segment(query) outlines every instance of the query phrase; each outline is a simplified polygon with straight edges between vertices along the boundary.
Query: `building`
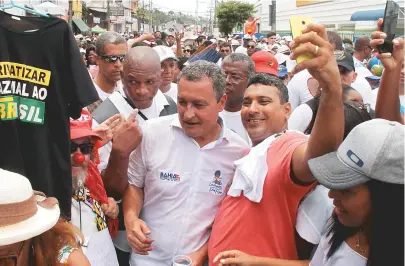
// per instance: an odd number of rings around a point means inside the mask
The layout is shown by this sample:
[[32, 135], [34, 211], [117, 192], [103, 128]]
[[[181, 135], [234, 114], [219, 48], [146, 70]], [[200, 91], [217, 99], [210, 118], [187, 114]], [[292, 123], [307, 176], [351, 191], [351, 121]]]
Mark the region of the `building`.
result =
[[[267, 33], [271, 31], [272, 31], [271, 21], [272, 8], [273, 10], [272, 0], [256, 0], [258, 1], [254, 4], [255, 12], [255, 18], [260, 18], [260, 19], [257, 23], [257, 32], [262, 33]], [[280, 0], [283, 1], [285, 0]]]
[[[281, 35], [291, 35], [289, 18], [292, 16], [308, 16], [312, 17], [314, 22], [326, 25], [327, 29], [337, 31], [349, 38], [353, 38], [354, 35], [367, 34], [376, 29], [376, 20], [364, 21], [351, 21], [351, 16], [358, 11], [369, 11], [364, 13], [382, 18], [386, 4], [386, 0], [316, 0], [312, 1], [306, 0], [277, 0], [276, 17], [277, 32]], [[404, 18], [403, 14], [404, 8], [404, 1], [398, 0], [397, 1], [401, 8], [398, 23], [398, 33], [402, 32], [403, 36], [403, 25]]]

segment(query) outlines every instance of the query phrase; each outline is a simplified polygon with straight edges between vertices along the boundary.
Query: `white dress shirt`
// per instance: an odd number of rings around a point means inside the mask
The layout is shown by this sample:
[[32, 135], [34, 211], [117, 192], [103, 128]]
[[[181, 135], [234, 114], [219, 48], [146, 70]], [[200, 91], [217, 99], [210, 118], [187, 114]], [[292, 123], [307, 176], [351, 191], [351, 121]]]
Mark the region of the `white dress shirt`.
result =
[[154, 249], [146, 256], [132, 253], [129, 265], [156, 266], [162, 266], [171, 265], [175, 255], [186, 255], [196, 251], [206, 243], [209, 237], [212, 224], [221, 202], [226, 195], [225, 190], [232, 178], [235, 170], [234, 162], [244, 156], [248, 151], [248, 147], [245, 141], [236, 134], [224, 126], [221, 118], [218, 119], [222, 129], [218, 139], [202, 147], [192, 138], [186, 135], [182, 128], [177, 114], [163, 117], [146, 122], [143, 128], [143, 138], [140, 146], [131, 154], [128, 171], [128, 183], [144, 189], [144, 202], [140, 217], [148, 226], [152, 233], [148, 237], [154, 240], [152, 245]]

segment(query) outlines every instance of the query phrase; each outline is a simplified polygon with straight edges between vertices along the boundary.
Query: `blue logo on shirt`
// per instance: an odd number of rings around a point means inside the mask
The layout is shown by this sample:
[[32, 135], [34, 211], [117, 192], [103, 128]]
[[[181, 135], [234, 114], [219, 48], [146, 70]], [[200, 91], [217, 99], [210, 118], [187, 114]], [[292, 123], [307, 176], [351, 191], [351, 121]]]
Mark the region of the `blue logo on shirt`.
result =
[[179, 182], [180, 180], [180, 175], [172, 173], [162, 172], [160, 172], [160, 178], [161, 180], [165, 180], [175, 182]]
[[212, 182], [210, 182], [209, 187], [209, 191], [214, 194], [216, 195], [220, 195], [223, 193], [222, 190], [222, 182], [221, 173], [218, 169], [214, 174], [214, 177]]

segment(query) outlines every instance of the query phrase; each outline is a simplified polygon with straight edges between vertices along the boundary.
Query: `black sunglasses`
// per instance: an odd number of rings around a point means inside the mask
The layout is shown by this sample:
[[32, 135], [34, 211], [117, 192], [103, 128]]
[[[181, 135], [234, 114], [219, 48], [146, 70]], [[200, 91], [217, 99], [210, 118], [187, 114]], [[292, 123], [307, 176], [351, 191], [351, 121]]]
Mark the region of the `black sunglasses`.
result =
[[192, 51], [188, 49], [184, 49], [186, 50], [183, 50], [183, 52], [190, 52]]
[[251, 48], [254, 49], [255, 47], [256, 46], [248, 45], [247, 48]]
[[78, 148], [79, 148], [82, 154], [86, 155], [91, 153], [94, 147], [94, 144], [89, 142], [90, 143], [77, 144], [73, 142], [71, 142], [71, 153], [75, 153], [77, 149]]
[[221, 54], [222, 53], [230, 52], [230, 50], [220, 50]]
[[108, 63], [114, 63], [118, 61], [116, 60], [120, 60], [120, 62], [123, 62], [125, 57], [125, 55], [120, 55], [116, 56], [112, 55], [101, 55], [100, 58], [104, 61]]

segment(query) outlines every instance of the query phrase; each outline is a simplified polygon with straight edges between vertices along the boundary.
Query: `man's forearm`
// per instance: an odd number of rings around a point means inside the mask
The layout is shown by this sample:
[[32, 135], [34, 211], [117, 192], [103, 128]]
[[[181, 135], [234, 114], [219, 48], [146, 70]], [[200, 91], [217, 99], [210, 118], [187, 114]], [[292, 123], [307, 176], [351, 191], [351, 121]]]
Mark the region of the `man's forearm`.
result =
[[118, 200], [122, 198], [126, 188], [128, 185], [128, 178], [127, 176], [129, 160], [129, 156], [125, 155], [125, 156], [120, 153], [113, 148], [110, 154], [108, 165], [104, 173], [103, 177], [103, 181], [107, 194], [108, 195]]
[[380, 118], [392, 121], [396, 121], [403, 124], [403, 118], [400, 112], [400, 108], [399, 93], [398, 89], [400, 85], [399, 83], [400, 77], [400, 69], [396, 70], [390, 71], [385, 71], [381, 80], [377, 98], [376, 107], [376, 118]]
[[333, 88], [322, 91], [319, 107], [312, 132], [309, 139], [306, 154], [306, 158], [307, 160], [324, 155], [325, 154], [337, 150], [342, 141], [344, 132], [344, 115], [342, 99], [342, 89], [339, 82], [339, 85]]
[[123, 209], [125, 220], [125, 224], [128, 220], [128, 222], [134, 221], [133, 220], [138, 218], [143, 205], [144, 195], [143, 189], [130, 184], [131, 185], [128, 185], [125, 191], [123, 199]]

